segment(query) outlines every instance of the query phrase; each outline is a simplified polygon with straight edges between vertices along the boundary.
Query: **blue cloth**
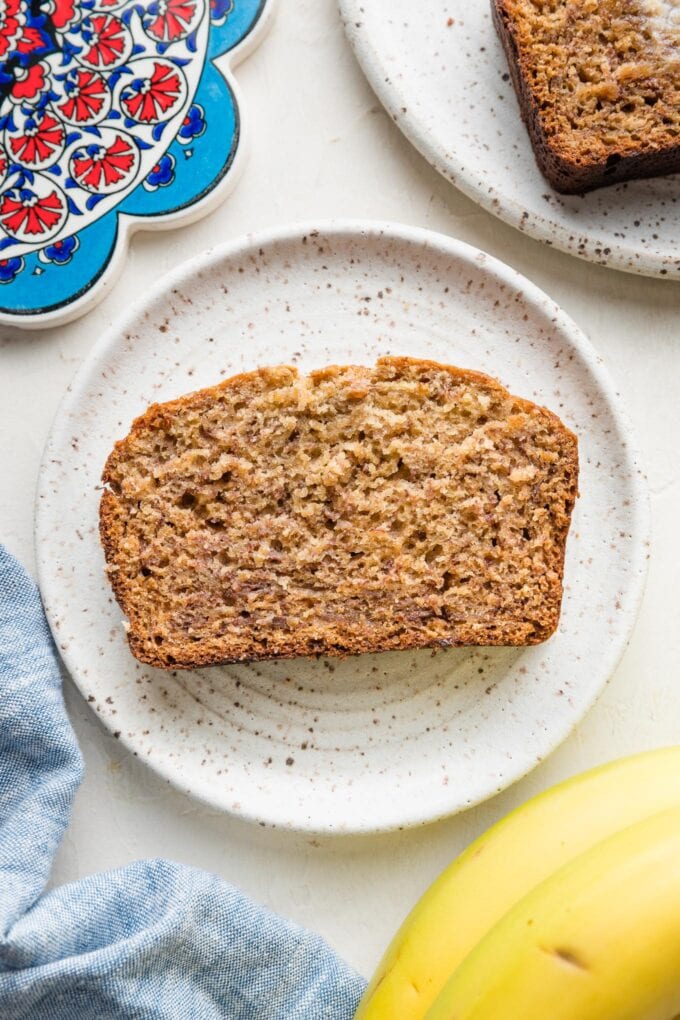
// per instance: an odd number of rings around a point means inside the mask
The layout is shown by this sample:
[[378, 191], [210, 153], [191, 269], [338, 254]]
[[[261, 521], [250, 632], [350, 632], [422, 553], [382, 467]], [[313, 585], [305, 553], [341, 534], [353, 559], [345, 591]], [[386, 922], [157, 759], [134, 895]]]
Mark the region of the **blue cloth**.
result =
[[281, 1020], [351, 1020], [364, 982], [317, 936], [279, 918], [249, 900], [217, 876], [164, 860], [141, 861], [43, 893], [53, 858], [68, 823], [71, 806], [83, 773], [81, 756], [63, 704], [59, 669], [37, 589], [20, 565], [0, 545], [0, 1017], [4, 1020]]

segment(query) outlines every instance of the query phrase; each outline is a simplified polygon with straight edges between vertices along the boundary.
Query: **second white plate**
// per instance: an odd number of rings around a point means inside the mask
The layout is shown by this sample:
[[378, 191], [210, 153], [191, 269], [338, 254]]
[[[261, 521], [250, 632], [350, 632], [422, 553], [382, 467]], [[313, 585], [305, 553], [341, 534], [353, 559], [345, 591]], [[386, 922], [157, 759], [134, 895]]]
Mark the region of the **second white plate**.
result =
[[447, 3], [415, 3], [411, 0], [338, 0], [347, 35], [368, 80], [393, 119], [433, 167], [490, 212], [533, 237], [592, 262], [635, 273], [680, 278], [678, 242], [680, 175], [636, 181], [595, 191], [585, 196], [562, 196], [553, 191], [537, 167], [509, 77], [507, 63], [491, 21], [490, 0], [451, 0]]
[[[372, 831], [420, 823], [457, 811], [488, 797], [522, 776], [563, 740], [588, 709], [616, 665], [630, 634], [642, 591], [646, 564], [647, 503], [616, 397], [597, 357], [581, 332], [548, 298], [517, 273], [478, 251], [444, 236], [403, 227], [368, 224], [324, 224], [247, 237], [189, 262], [165, 280], [101, 339], [77, 375], [61, 407], [46, 448], [38, 492], [36, 534], [41, 587], [50, 624], [67, 667], [103, 723], [130, 749], [175, 785], [217, 807], [266, 824], [316, 831]], [[140, 665], [128, 651], [120, 613], [105, 578], [98, 534], [100, 474], [108, 452], [150, 402], [171, 398], [258, 365], [291, 362], [305, 370], [333, 362], [370, 364], [385, 353], [421, 356], [491, 373], [518, 395], [537, 400], [559, 413], [580, 437], [581, 491], [568, 544], [564, 606], [559, 632], [544, 645], [526, 649], [464, 649], [243, 665], [169, 674]]]

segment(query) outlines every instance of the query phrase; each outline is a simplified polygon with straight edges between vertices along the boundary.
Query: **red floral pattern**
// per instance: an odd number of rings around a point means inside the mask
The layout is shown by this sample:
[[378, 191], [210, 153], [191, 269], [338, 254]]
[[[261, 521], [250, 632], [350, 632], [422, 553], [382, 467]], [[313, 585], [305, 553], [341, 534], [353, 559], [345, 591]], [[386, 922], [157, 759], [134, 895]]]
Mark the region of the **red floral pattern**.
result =
[[20, 240], [48, 239], [56, 233], [66, 217], [66, 209], [63, 196], [54, 188], [42, 197], [28, 189], [11, 189], [0, 198], [0, 221], [7, 234]]
[[109, 69], [124, 63], [132, 50], [132, 40], [127, 29], [119, 19], [109, 14], [94, 14], [83, 22], [82, 33], [85, 46], [79, 57], [80, 62], [87, 64], [95, 68], [104, 68]]
[[38, 49], [44, 45], [44, 40], [39, 30], [34, 27], [28, 26], [22, 28], [21, 32], [15, 43], [15, 51], [20, 54], [27, 55]]
[[[77, 232], [114, 206], [103, 199], [128, 193], [135, 183], [149, 180], [149, 190], [168, 186], [175, 178], [175, 160], [166, 150], [172, 138], [162, 128], [177, 115], [179, 124], [197, 84], [208, 40], [208, 0], [87, 0], [0, 0], [0, 59], [5, 79], [0, 78], [0, 115], [3, 119], [0, 153], [0, 242], [11, 249], [12, 260], [20, 264], [26, 248], [52, 252], [46, 264], [65, 265], [77, 247]], [[61, 250], [63, 237], [72, 245], [66, 253]]]
[[15, 80], [10, 91], [10, 97], [14, 103], [18, 103], [35, 101], [44, 92], [48, 89], [50, 84], [49, 65], [45, 62], [39, 62], [27, 69], [20, 67], [14, 68], [14, 76]]
[[0, 0], [0, 59], [4, 59], [10, 51], [14, 49], [14, 42], [21, 35], [24, 19], [21, 13], [21, 0]]
[[[25, 67], [28, 63], [27, 58], [34, 54], [38, 57], [52, 50], [53, 44], [44, 23], [45, 19], [43, 13], [34, 13], [30, 0], [0, 0], [0, 61], [8, 61], [15, 57], [21, 57], [20, 65]], [[65, 0], [65, 2], [75, 2], [75, 0]]]
[[53, 162], [63, 149], [65, 138], [65, 131], [62, 123], [48, 112], [44, 112], [28, 117], [22, 127], [8, 135], [8, 147], [14, 161], [32, 169], [38, 169]]
[[66, 122], [84, 126], [96, 123], [109, 112], [111, 102], [110, 92], [104, 78], [96, 72], [85, 68], [78, 68], [69, 74], [64, 85], [65, 98], [56, 102], [55, 107], [59, 114]]
[[152, 124], [169, 119], [184, 99], [186, 92], [186, 84], [180, 70], [168, 61], [155, 60], [138, 62], [138, 67], [144, 75], [136, 78], [121, 91], [121, 104], [130, 118], [141, 123]]
[[108, 194], [118, 191], [125, 187], [135, 175], [139, 164], [139, 153], [133, 142], [126, 135], [111, 132], [110, 141], [106, 144], [95, 144], [76, 150], [70, 162], [71, 173], [80, 186], [90, 192]]
[[62, 31], [72, 25], [79, 19], [80, 13], [75, 0], [43, 0], [41, 7], [42, 11], [49, 16], [54, 26], [58, 31]]
[[198, 18], [202, 12], [197, 3], [192, 0], [152, 0], [143, 17], [143, 25], [146, 33], [164, 43], [168, 43], [186, 37], [194, 28]]

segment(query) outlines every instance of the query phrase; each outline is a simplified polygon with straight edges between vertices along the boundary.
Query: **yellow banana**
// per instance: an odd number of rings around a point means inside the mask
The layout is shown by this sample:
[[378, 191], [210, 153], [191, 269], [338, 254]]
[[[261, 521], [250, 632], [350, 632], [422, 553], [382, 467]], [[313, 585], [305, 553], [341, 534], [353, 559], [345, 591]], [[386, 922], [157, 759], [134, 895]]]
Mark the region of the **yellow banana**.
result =
[[426, 1020], [675, 1020], [680, 1012], [680, 806], [638, 822], [578, 856], [529, 893], [486, 935], [455, 973], [426, 1016]]
[[421, 1020], [453, 972], [489, 930], [527, 892], [580, 853], [614, 833], [643, 818], [680, 803], [680, 747], [671, 747], [618, 760], [559, 784], [515, 810], [479, 838], [441, 874], [406, 919], [383, 958], [359, 1006], [354, 1020]]

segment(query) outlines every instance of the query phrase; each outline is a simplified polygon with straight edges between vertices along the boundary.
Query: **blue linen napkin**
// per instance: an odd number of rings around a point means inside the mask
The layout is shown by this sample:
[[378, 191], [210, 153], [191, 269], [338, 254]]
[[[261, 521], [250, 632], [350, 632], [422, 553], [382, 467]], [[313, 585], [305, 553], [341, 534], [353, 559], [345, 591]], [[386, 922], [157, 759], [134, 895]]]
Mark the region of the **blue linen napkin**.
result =
[[142, 861], [43, 893], [54, 855], [68, 823], [72, 802], [84, 772], [81, 756], [63, 705], [59, 668], [37, 589], [19, 563], [0, 545], [0, 1017], [4, 1020], [283, 1020], [351, 1020], [365, 983], [316, 935], [280, 919], [214, 875], [162, 859]]

